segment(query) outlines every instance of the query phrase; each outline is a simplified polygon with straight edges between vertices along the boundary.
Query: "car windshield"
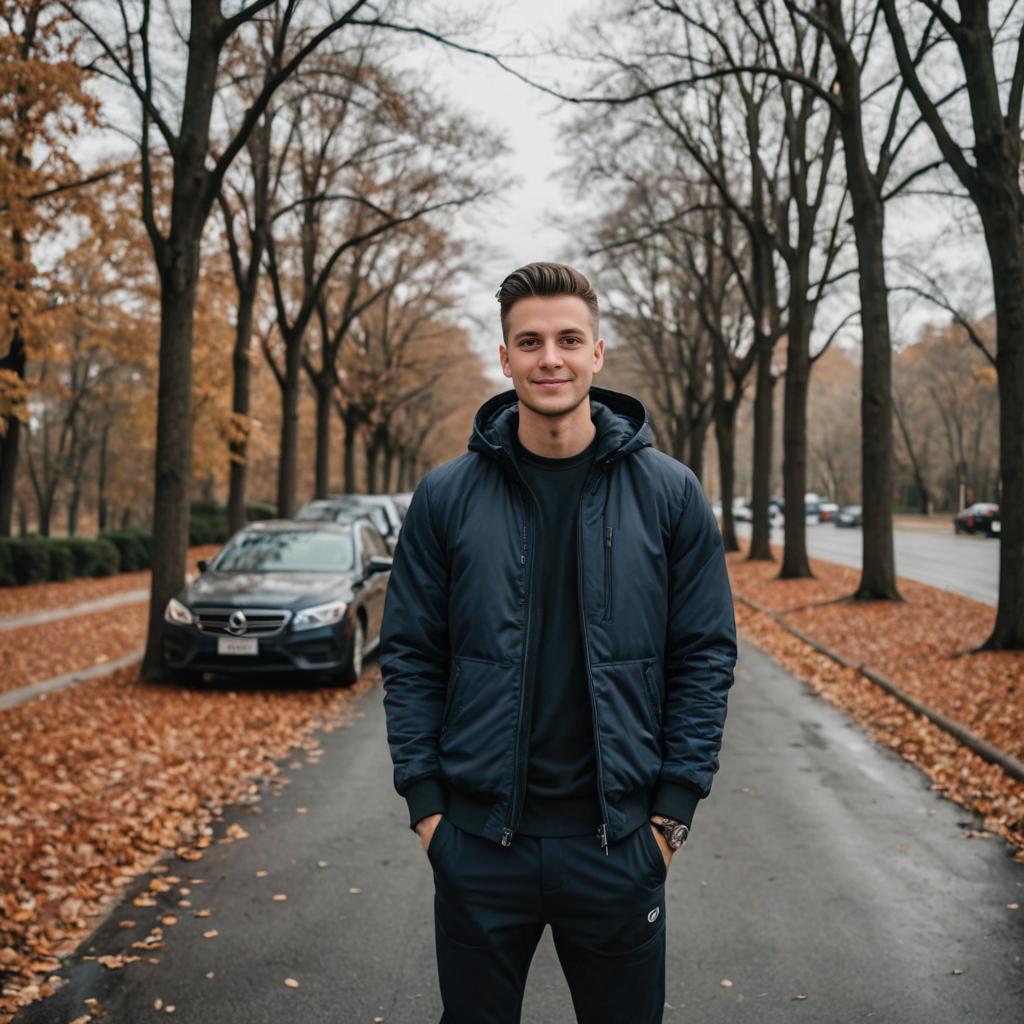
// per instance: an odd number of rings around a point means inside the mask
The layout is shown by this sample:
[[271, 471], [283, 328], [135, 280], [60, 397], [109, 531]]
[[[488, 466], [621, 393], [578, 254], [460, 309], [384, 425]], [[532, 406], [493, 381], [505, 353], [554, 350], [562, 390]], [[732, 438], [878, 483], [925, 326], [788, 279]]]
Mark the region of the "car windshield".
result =
[[352, 535], [348, 532], [307, 530], [303, 531], [260, 531], [244, 532], [234, 537], [213, 562], [210, 568], [219, 571], [245, 571], [264, 572], [283, 571], [306, 572], [348, 572], [354, 568], [354, 547]]

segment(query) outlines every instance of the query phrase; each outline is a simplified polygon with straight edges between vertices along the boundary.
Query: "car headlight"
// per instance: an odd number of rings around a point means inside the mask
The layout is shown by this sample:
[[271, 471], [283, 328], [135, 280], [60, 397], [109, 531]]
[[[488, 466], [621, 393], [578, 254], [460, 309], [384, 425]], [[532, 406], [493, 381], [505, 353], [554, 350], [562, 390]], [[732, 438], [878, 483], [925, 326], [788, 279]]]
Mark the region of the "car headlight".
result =
[[169, 622], [182, 625], [192, 625], [194, 621], [193, 613], [182, 603], [175, 598], [171, 598], [166, 606], [164, 618]]
[[296, 613], [292, 623], [292, 629], [299, 630], [313, 628], [333, 624], [341, 620], [345, 613], [348, 604], [342, 600], [329, 603], [300, 610]]

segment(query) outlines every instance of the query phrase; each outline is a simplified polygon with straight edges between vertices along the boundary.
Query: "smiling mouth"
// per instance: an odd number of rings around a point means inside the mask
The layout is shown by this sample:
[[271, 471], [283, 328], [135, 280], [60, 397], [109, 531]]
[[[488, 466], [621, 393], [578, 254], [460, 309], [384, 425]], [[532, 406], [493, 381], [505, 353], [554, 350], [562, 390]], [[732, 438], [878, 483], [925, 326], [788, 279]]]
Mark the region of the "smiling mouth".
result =
[[536, 385], [544, 387], [555, 387], [570, 382], [566, 379], [562, 379], [558, 380], [543, 380], [534, 382]]

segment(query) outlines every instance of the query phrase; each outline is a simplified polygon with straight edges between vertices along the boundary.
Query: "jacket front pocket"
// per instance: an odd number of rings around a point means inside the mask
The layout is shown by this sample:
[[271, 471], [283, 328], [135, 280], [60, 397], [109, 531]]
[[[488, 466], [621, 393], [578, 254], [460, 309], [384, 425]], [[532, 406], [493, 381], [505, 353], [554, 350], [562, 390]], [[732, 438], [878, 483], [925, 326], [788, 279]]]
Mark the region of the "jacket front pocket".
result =
[[656, 729], [660, 731], [662, 719], [662, 698], [660, 689], [654, 675], [654, 666], [647, 662], [643, 669], [644, 679]]
[[612, 621], [613, 582], [612, 561], [613, 527], [606, 525], [605, 530], [604, 557], [604, 610], [601, 622], [607, 622]]
[[656, 781], [661, 765], [661, 731], [655, 718], [646, 669], [650, 663], [640, 660], [595, 664], [592, 669], [602, 761], [602, 775], [607, 795], [616, 800], [621, 794], [651, 787]]
[[[458, 661], [456, 661], [453, 668], [446, 691], [445, 700], [442, 718], [441, 737], [446, 733], [449, 725], [460, 672], [460, 667]], [[459, 708], [455, 707], [455, 715], [457, 716]]]
[[439, 746], [439, 766], [448, 782], [467, 794], [482, 797], [505, 797], [511, 787], [515, 724], [518, 711], [518, 665], [461, 657], [457, 658], [456, 691]]

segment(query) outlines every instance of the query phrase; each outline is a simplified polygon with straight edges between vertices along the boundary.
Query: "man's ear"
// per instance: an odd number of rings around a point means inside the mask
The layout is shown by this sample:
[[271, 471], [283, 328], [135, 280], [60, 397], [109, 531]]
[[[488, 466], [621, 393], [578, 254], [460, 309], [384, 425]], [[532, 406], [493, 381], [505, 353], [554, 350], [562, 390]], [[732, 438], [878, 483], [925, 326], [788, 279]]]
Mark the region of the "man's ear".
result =
[[604, 352], [605, 342], [603, 338], [599, 338], [595, 343], [594, 358], [594, 373], [597, 374], [602, 369], [604, 360]]
[[511, 377], [512, 375], [510, 365], [508, 359], [508, 355], [507, 350], [504, 344], [499, 344], [499, 358], [503, 372], [506, 377]]

